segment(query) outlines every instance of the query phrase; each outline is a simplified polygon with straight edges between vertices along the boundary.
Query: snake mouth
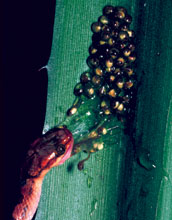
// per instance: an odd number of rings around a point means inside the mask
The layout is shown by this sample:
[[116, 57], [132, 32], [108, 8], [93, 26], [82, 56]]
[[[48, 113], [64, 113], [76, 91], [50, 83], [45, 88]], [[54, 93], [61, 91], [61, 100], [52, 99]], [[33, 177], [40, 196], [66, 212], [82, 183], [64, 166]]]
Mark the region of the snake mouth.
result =
[[71, 157], [71, 155], [73, 147], [74, 142], [72, 134], [67, 128], [64, 128], [64, 131], [66, 135], [66, 139], [64, 140], [66, 148], [65, 152], [62, 157], [59, 163], [59, 165], [63, 164], [67, 159]]

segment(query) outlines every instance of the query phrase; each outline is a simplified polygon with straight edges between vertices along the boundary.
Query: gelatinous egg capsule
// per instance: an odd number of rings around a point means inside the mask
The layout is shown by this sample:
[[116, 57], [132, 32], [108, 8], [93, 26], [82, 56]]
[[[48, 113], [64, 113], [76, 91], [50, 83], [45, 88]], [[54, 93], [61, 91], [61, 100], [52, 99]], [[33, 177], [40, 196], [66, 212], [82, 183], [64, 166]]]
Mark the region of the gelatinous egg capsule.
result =
[[94, 22], [91, 27], [91, 29], [93, 33], [97, 33], [101, 31], [102, 25], [102, 23], [98, 22]]
[[132, 20], [132, 17], [131, 16], [127, 14], [125, 17], [125, 19], [124, 19], [127, 24], [131, 24]]
[[98, 22], [101, 22], [103, 24], [108, 24], [109, 23], [109, 19], [105, 16], [103, 15], [101, 16], [100, 16], [98, 20], [100, 21]]
[[93, 146], [93, 148], [98, 150], [102, 150], [104, 147], [103, 143], [94, 143]]
[[105, 45], [106, 43], [106, 41], [104, 40], [100, 40], [99, 43], [99, 45]]
[[118, 100], [112, 100], [111, 103], [111, 108], [115, 110], [119, 107], [120, 103]]
[[100, 105], [101, 105], [101, 108], [104, 114], [106, 115], [110, 115], [111, 113], [109, 103], [105, 100], [103, 100]]
[[117, 110], [122, 111], [123, 111], [124, 107], [123, 103], [120, 103], [118, 107], [117, 106]]
[[103, 80], [103, 78], [99, 77], [101, 76], [96, 75], [92, 77], [92, 83], [96, 86], [100, 86], [102, 84]]
[[115, 17], [116, 17], [120, 19], [124, 19], [126, 16], [127, 11], [126, 10], [124, 7], [115, 7]]
[[107, 90], [106, 86], [101, 86], [103, 87], [100, 87], [98, 91], [98, 95], [101, 97], [106, 95], [107, 94]]
[[[108, 41], [110, 38], [110, 34], [105, 32], [102, 32], [101, 36], [101, 40], [103, 40], [99, 42], [103, 42], [103, 44], [105, 44], [107, 40]], [[102, 43], [100, 43], [101, 44], [102, 46]]]
[[116, 89], [113, 88], [108, 91], [108, 96], [111, 98], [115, 98], [116, 97], [118, 93]]
[[110, 5], [108, 5], [104, 7], [103, 10], [103, 15], [105, 15], [109, 16], [113, 14], [114, 12], [114, 7]]
[[111, 34], [112, 38], [117, 39], [119, 32], [118, 30], [112, 30]]
[[133, 69], [129, 68], [125, 68], [124, 70], [128, 75], [129, 76], [133, 75]]
[[135, 49], [135, 45], [132, 43], [131, 42], [128, 46], [128, 48], [132, 53]]
[[125, 24], [120, 25], [120, 30], [123, 31], [128, 32], [129, 26], [129, 25], [125, 23]]
[[87, 59], [87, 63], [90, 68], [94, 68], [98, 66], [99, 65], [99, 61], [97, 57], [95, 56], [89, 56]]
[[130, 38], [134, 38], [135, 36], [135, 32], [132, 30], [128, 30], [127, 32]]
[[79, 83], [75, 86], [74, 90], [74, 94], [77, 96], [79, 96], [83, 94], [83, 85], [80, 83]]
[[91, 84], [87, 84], [84, 88], [84, 93], [86, 97], [91, 98], [95, 95], [95, 91], [92, 85]]
[[112, 31], [110, 26], [108, 25], [103, 25], [102, 27], [102, 31], [103, 33], [107, 33], [111, 34], [111, 30]]
[[116, 40], [110, 37], [107, 42], [109, 46], [113, 47], [114, 45], [115, 47], [116, 41]]
[[130, 89], [132, 87], [133, 87], [134, 84], [132, 80], [129, 81], [125, 83], [125, 88]]
[[126, 42], [122, 42], [118, 44], [118, 49], [121, 50], [127, 47], [127, 43]]
[[95, 74], [99, 76], [103, 76], [103, 69], [101, 67], [97, 67], [95, 70]]
[[125, 50], [124, 48], [123, 54], [126, 58], [127, 57], [131, 54], [131, 50], [127, 48]]
[[80, 78], [80, 82], [84, 84], [89, 82], [91, 80], [91, 76], [90, 72], [85, 72], [83, 73], [82, 73]]
[[134, 62], [136, 59], [136, 55], [134, 54], [130, 54], [132, 55], [128, 56], [128, 60], [131, 62]]
[[123, 41], [127, 41], [129, 36], [127, 32], [125, 31], [120, 31], [118, 35], [118, 40]]
[[118, 20], [114, 20], [113, 22], [112, 20], [112, 26], [114, 29], [118, 29], [120, 25], [120, 22]]
[[68, 116], [72, 116], [73, 115], [77, 112], [77, 108], [76, 107], [72, 107], [68, 109], [67, 114]]
[[89, 47], [89, 51], [90, 55], [97, 54], [95, 53], [99, 50], [97, 48], [92, 45]]
[[116, 59], [117, 58], [119, 54], [119, 50], [115, 48], [111, 48], [109, 51], [110, 56], [114, 59]]
[[116, 65], [120, 67], [124, 66], [125, 62], [125, 59], [123, 57], [119, 57], [116, 61]]
[[113, 65], [113, 59], [112, 58], [107, 60], [106, 59], [105, 64], [107, 68], [111, 68]]
[[103, 100], [100, 105], [102, 109], [103, 108], [108, 108], [108, 104], [107, 104], [106, 100]]
[[123, 76], [124, 73], [122, 69], [120, 68], [116, 68], [114, 72], [114, 75], [117, 76]]
[[121, 79], [118, 79], [116, 83], [117, 87], [120, 89], [122, 89], [124, 85], [124, 81], [121, 77]]
[[106, 74], [106, 75], [105, 79], [108, 84], [112, 84], [115, 80], [115, 78], [116, 78], [114, 74], [110, 73], [111, 74]]

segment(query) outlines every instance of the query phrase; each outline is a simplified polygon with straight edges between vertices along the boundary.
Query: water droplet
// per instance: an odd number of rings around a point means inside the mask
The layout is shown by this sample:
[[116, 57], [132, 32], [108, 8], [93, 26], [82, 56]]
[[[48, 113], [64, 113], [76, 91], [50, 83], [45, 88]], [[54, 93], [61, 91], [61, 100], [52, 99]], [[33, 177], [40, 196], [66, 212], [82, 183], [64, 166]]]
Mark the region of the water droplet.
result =
[[143, 148], [141, 149], [140, 150], [138, 158], [138, 164], [143, 167], [147, 170], [149, 170], [149, 171], [155, 168], [156, 168], [155, 162], [154, 161], [150, 159], [150, 153], [147, 149]]
[[144, 7], [148, 6], [146, 5], [148, 4], [144, 3]]
[[162, 170], [162, 174], [164, 178], [166, 181], [170, 181], [171, 182], [169, 173], [164, 169]]
[[90, 216], [92, 216], [94, 212], [97, 208], [98, 204], [98, 200], [96, 199], [94, 199], [91, 204], [91, 209]]
[[88, 174], [88, 169], [83, 169], [82, 172], [85, 176], [86, 175]]
[[87, 180], [87, 184], [88, 188], [91, 188], [93, 180], [94, 179], [90, 176], [88, 176]]
[[89, 116], [91, 115], [91, 112], [89, 111], [85, 114]]

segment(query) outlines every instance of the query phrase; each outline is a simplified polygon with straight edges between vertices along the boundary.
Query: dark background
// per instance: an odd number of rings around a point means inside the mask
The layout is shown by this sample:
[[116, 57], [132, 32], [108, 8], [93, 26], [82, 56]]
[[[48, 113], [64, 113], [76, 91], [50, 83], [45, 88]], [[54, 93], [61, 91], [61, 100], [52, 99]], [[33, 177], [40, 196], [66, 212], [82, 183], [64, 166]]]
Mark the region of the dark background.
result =
[[0, 219], [11, 220], [11, 213], [18, 197], [20, 168], [24, 160], [25, 155], [30, 143], [41, 134], [44, 122], [46, 106], [47, 80], [47, 76], [46, 69], [38, 70], [47, 64], [49, 57], [51, 48], [53, 28], [55, 4], [55, 0], [51, 1], [36, 0], [22, 1], [13, 1], [7, 0], [3, 2], [3, 15], [2, 19], [3, 23], [2, 37], [2, 72], [1, 101], [2, 105], [1, 110], [2, 121], [1, 142], [2, 143], [0, 147], [1, 151], [2, 174], [1, 189], [2, 194], [1, 199], [1, 210], [2, 208]]

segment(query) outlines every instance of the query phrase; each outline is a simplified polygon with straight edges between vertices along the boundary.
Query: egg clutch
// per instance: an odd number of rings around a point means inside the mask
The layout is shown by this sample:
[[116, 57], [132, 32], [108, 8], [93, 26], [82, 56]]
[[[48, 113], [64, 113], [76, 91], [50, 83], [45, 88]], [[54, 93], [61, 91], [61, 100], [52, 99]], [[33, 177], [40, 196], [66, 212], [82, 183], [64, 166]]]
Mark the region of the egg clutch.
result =
[[[81, 74], [80, 81], [74, 88], [74, 93], [81, 101], [83, 97], [90, 99], [98, 96], [101, 99], [98, 107], [101, 113], [105, 115], [116, 115], [120, 119], [130, 114], [130, 101], [133, 97], [133, 94], [136, 83], [136, 76], [133, 68], [133, 64], [136, 59], [135, 48], [135, 32], [129, 28], [133, 18], [128, 14], [126, 9], [122, 7], [105, 6], [103, 9], [103, 15], [98, 18], [99, 19], [90, 26], [93, 33], [92, 38], [92, 43], [89, 48], [89, 55], [87, 59], [89, 70]], [[70, 116], [76, 113], [81, 102], [74, 102], [71, 108], [67, 111], [67, 115]]]
[[[135, 32], [129, 28], [132, 21], [132, 18], [124, 7], [115, 7], [108, 5], [103, 8], [103, 15], [100, 16], [97, 21], [90, 26], [93, 33], [92, 38], [92, 42], [89, 48], [89, 55], [87, 59], [88, 70], [82, 73], [80, 77], [80, 82], [75, 85], [74, 92], [76, 99], [70, 109], [68, 109], [67, 114], [68, 118], [76, 115], [80, 115], [81, 105], [88, 105], [87, 109], [96, 112], [95, 116], [96, 120], [95, 124], [83, 138], [84, 127], [80, 133], [82, 137], [79, 139], [75, 137], [74, 154], [83, 151], [88, 153], [88, 157], [78, 164], [78, 169], [83, 169], [83, 163], [90, 157], [90, 153], [103, 149], [105, 139], [108, 141], [114, 137], [108, 135], [111, 130], [116, 127], [114, 120], [116, 119], [128, 123], [133, 119], [137, 87], [137, 81], [134, 69], [134, 63], [136, 59], [135, 46]], [[77, 129], [80, 125], [77, 121], [76, 132], [75, 133], [79, 132]], [[74, 126], [74, 119], [72, 122], [72, 126]]]

